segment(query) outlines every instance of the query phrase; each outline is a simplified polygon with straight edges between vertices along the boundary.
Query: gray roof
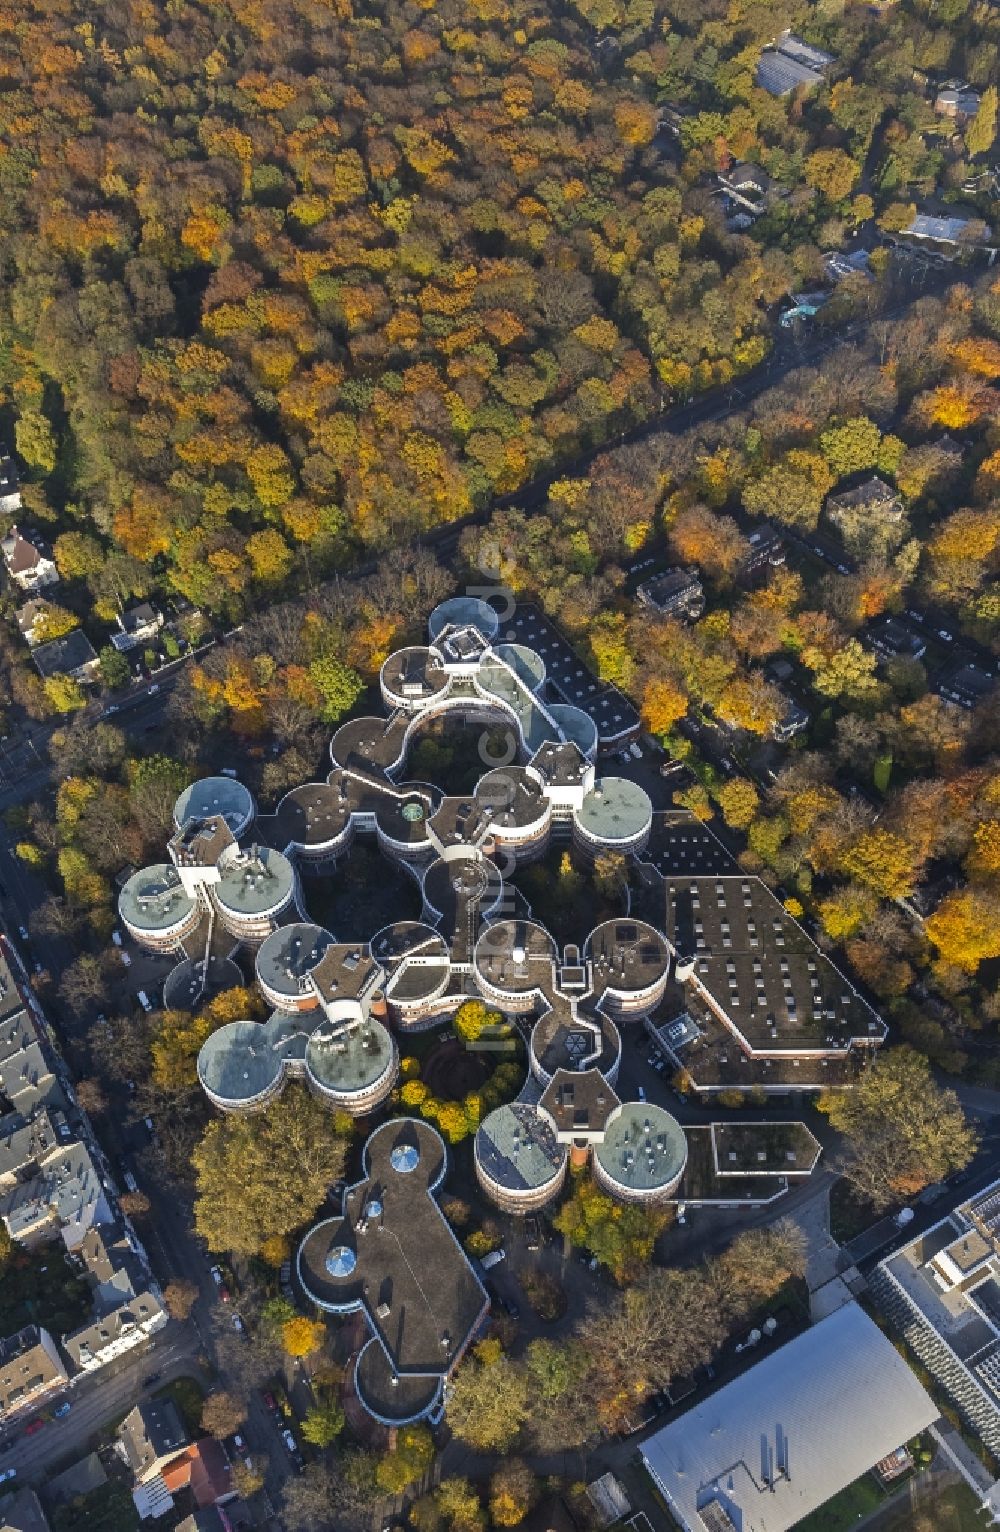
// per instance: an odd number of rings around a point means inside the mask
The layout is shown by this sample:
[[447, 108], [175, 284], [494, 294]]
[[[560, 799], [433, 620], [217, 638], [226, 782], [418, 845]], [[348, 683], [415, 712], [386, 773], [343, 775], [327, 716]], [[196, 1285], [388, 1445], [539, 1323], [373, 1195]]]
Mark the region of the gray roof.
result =
[[4, 1497], [0, 1502], [0, 1532], [49, 1532], [49, 1524], [37, 1495], [33, 1489], [25, 1486]]
[[629, 840], [650, 826], [652, 818], [652, 803], [643, 788], [626, 778], [608, 776], [598, 779], [593, 788], [583, 799], [577, 818], [581, 827], [595, 837], [610, 842], [617, 840]]
[[603, 1141], [595, 1145], [595, 1156], [607, 1176], [627, 1190], [650, 1193], [676, 1182], [686, 1164], [688, 1152], [687, 1139], [676, 1119], [664, 1109], [652, 1103], [629, 1102], [609, 1122]]
[[702, 1532], [713, 1523], [703, 1512], [714, 1498], [735, 1525], [751, 1532], [784, 1532], [868, 1470], [873, 1464], [931, 1424], [940, 1412], [895, 1348], [868, 1316], [853, 1302], [834, 1312], [647, 1440], [640, 1452], [683, 1529]]
[[475, 627], [485, 637], [490, 640], [498, 635], [500, 624], [498, 614], [488, 603], [476, 597], [456, 596], [441, 603], [432, 610], [428, 622], [428, 630], [432, 644], [447, 627]]
[[62, 637], [40, 645], [33, 652], [32, 657], [41, 675], [45, 678], [68, 674], [89, 665], [97, 664], [97, 655], [90, 641], [78, 627]]
[[118, 908], [123, 920], [138, 930], [152, 933], [172, 928], [192, 913], [196, 900], [186, 892], [172, 863], [157, 863], [139, 870], [130, 877], [119, 894]]
[[549, 1121], [533, 1106], [519, 1100], [504, 1105], [489, 1113], [477, 1130], [475, 1145], [476, 1157], [487, 1175], [500, 1185], [513, 1190], [539, 1189], [554, 1181], [561, 1175], [566, 1159], [566, 1147], [558, 1145]]
[[190, 820], [202, 820], [222, 815], [233, 835], [237, 837], [243, 833], [253, 816], [254, 806], [252, 795], [243, 783], [229, 777], [220, 775], [198, 780], [183, 790], [176, 801], [173, 812], [174, 821], [179, 829]]

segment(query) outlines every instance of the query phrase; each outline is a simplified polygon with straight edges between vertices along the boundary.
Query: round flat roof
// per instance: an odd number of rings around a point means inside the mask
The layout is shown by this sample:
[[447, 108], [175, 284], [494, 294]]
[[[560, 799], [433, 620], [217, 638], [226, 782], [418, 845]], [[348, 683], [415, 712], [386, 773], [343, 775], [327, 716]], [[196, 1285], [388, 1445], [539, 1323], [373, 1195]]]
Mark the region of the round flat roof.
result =
[[173, 968], [165, 980], [163, 999], [165, 1007], [169, 1009], [192, 1010], [221, 991], [243, 985], [246, 981], [238, 964], [229, 958], [212, 955], [209, 959], [207, 976], [204, 972], [204, 959], [184, 959]]
[[629, 917], [621, 917], [604, 922], [592, 931], [586, 942], [585, 951], [593, 962], [595, 987], [607, 986], [619, 991], [646, 989], [665, 973], [669, 965], [669, 949], [664, 936], [647, 922]]
[[638, 1192], [653, 1192], [676, 1181], [683, 1171], [687, 1160], [687, 1139], [677, 1120], [666, 1110], [652, 1103], [629, 1102], [608, 1124], [603, 1142], [595, 1145], [594, 1153], [606, 1175], [627, 1189]]
[[476, 969], [491, 986], [502, 991], [524, 993], [541, 988], [551, 982], [551, 966], [556, 954], [556, 945], [548, 931], [541, 925], [530, 920], [508, 919], [489, 924], [481, 933], [476, 945], [474, 959]]
[[238, 837], [250, 823], [254, 814], [254, 800], [248, 788], [238, 780], [225, 776], [212, 776], [194, 782], [179, 795], [174, 806], [173, 817], [178, 830], [189, 821], [221, 816], [232, 833]]
[[562, 1175], [567, 1153], [566, 1147], [558, 1143], [549, 1121], [534, 1105], [516, 1101], [501, 1106], [488, 1114], [478, 1128], [475, 1139], [475, 1157], [487, 1176], [498, 1184], [512, 1191], [537, 1191]]
[[333, 936], [323, 928], [310, 922], [294, 922], [275, 931], [264, 941], [257, 954], [256, 968], [259, 979], [275, 992], [293, 997], [300, 994], [300, 981], [318, 964], [326, 948], [333, 944]]
[[473, 626], [489, 641], [498, 635], [500, 625], [497, 613], [489, 604], [478, 598], [466, 596], [456, 596], [441, 603], [433, 609], [428, 620], [428, 629], [431, 642], [435, 642], [445, 628], [449, 626]]
[[199, 1079], [210, 1094], [230, 1103], [252, 1102], [276, 1082], [286, 1061], [304, 1057], [309, 1031], [296, 1020], [279, 1012], [274, 1014], [266, 1023], [244, 1020], [228, 1023], [209, 1036], [199, 1052], [197, 1066]]
[[348, 1028], [325, 1021], [319, 1024], [308, 1040], [305, 1051], [306, 1069], [325, 1090], [349, 1095], [374, 1085], [383, 1075], [393, 1060], [394, 1050], [392, 1039], [385, 1027], [374, 1019]]
[[291, 863], [282, 853], [265, 846], [259, 846], [254, 850], [244, 850], [224, 861], [220, 880], [212, 890], [220, 903], [233, 912], [249, 917], [283, 906], [290, 898], [294, 884], [294, 873]]
[[548, 811], [548, 802], [537, 779], [520, 766], [510, 765], [488, 771], [476, 785], [474, 796], [483, 811], [488, 813], [491, 822], [502, 828], [508, 826], [528, 826], [543, 818]]
[[557, 703], [548, 703], [547, 708], [552, 717], [562, 730], [567, 740], [577, 745], [582, 754], [589, 757], [596, 749], [598, 734], [597, 727], [592, 718], [581, 709], [569, 704]]
[[592, 790], [586, 794], [578, 813], [580, 826], [593, 837], [607, 842], [628, 841], [639, 835], [650, 826], [652, 819], [652, 804], [646, 792], [639, 785], [621, 777], [605, 777], [598, 780]]
[[560, 1068], [576, 1071], [591, 1068], [599, 1069], [605, 1076], [611, 1075], [621, 1056], [620, 1033], [611, 1018], [597, 1012], [584, 1016], [579, 1013], [575, 1016], [562, 997], [557, 995], [555, 1004], [536, 1022], [531, 1034], [531, 1048], [542, 1069], [550, 1076]]
[[278, 834], [285, 844], [292, 843], [305, 847], [320, 845], [334, 839], [343, 829], [350, 812], [350, 806], [339, 782], [335, 784], [320, 782], [303, 784], [291, 790], [279, 803], [274, 816]]
[[122, 918], [131, 926], [151, 932], [170, 929], [190, 915], [195, 908], [195, 900], [185, 892], [173, 863], [159, 863], [139, 870], [131, 876], [120, 891], [118, 905]]
[[536, 691], [545, 682], [546, 672], [544, 661], [538, 653], [526, 645], [515, 643], [502, 643], [494, 646], [494, 653], [507, 664], [532, 691]]

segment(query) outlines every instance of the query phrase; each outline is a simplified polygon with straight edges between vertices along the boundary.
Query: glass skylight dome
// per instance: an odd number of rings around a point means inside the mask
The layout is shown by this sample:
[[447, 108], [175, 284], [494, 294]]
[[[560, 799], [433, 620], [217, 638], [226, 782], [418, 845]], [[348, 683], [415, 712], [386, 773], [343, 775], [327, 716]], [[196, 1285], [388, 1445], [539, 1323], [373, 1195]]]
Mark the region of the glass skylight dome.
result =
[[328, 1272], [335, 1277], [348, 1277], [354, 1272], [356, 1265], [356, 1253], [347, 1246], [341, 1245], [332, 1247], [327, 1257], [325, 1264]]
[[393, 1169], [397, 1172], [403, 1174], [412, 1172], [416, 1167], [419, 1161], [419, 1152], [416, 1146], [411, 1144], [404, 1144], [395, 1146], [391, 1153], [390, 1160]]

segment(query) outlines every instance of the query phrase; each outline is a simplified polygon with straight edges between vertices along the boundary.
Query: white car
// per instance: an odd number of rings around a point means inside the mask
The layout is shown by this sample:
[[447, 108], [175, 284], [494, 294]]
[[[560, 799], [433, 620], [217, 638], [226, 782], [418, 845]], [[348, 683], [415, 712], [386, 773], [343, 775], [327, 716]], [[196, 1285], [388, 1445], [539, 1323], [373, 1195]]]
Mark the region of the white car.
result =
[[642, 1103], [646, 1103], [646, 1093], [643, 1086], [639, 1085], [637, 1089], [638, 1100]]
[[245, 1333], [245, 1326], [241, 1316], [237, 1313], [233, 1313], [232, 1318], [232, 1325], [239, 1335]]
[[26, 942], [30, 940], [29, 932], [25, 926], [22, 924], [18, 927], [20, 939]]
[[482, 1266], [484, 1270], [488, 1270], [503, 1261], [506, 1257], [505, 1249], [502, 1248], [488, 1253], [482, 1259]]
[[218, 1265], [213, 1265], [210, 1269], [210, 1274], [214, 1283], [219, 1287], [223, 1284], [224, 1278], [221, 1269]]
[[289, 1452], [293, 1453], [297, 1452], [297, 1444], [291, 1431], [286, 1428], [281, 1433], [283, 1442]]
[[122, 947], [119, 951], [119, 955], [123, 966], [127, 968], [131, 966], [132, 960], [130, 954]]

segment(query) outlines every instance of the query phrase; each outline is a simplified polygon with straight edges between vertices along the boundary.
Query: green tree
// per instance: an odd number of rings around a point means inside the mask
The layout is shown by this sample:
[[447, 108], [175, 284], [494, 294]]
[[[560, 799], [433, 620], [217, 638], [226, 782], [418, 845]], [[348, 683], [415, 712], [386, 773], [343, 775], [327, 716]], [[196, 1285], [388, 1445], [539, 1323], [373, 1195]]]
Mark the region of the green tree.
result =
[[361, 678], [354, 669], [331, 655], [314, 658], [309, 667], [309, 676], [323, 698], [320, 716], [325, 723], [334, 723], [354, 705], [364, 688]]
[[345, 1423], [344, 1411], [336, 1400], [329, 1400], [311, 1406], [301, 1422], [301, 1434], [305, 1441], [320, 1449], [328, 1448], [341, 1433]]
[[101, 679], [106, 686], [113, 689], [127, 685], [130, 679], [130, 670], [128, 661], [125, 656], [108, 644], [99, 651], [99, 659]]
[[56, 465], [57, 457], [55, 438], [48, 418], [38, 410], [25, 409], [15, 422], [15, 441], [18, 452], [27, 464], [44, 475], [51, 474]]
[[982, 93], [979, 107], [975, 116], [965, 129], [965, 143], [970, 158], [989, 153], [996, 138], [998, 106], [998, 91], [996, 85], [990, 84]]
[[494, 1355], [481, 1343], [462, 1363], [453, 1376], [447, 1410], [448, 1421], [457, 1438], [478, 1451], [504, 1454], [517, 1438], [530, 1413], [531, 1399], [531, 1380], [525, 1370], [503, 1355]]
[[881, 433], [877, 425], [866, 416], [856, 416], [822, 432], [820, 438], [820, 449], [837, 479], [874, 467], [878, 464]]
[[935, 1084], [928, 1060], [907, 1044], [883, 1051], [868, 1065], [854, 1090], [826, 1093], [819, 1102], [834, 1127], [848, 1139], [843, 1171], [862, 1197], [878, 1210], [899, 1199], [913, 1196], [930, 1183], [941, 1180], [968, 1164], [977, 1150], [977, 1130], [966, 1119], [955, 1093]]
[[253, 1256], [270, 1237], [288, 1234], [308, 1221], [325, 1200], [330, 1184], [343, 1174], [347, 1142], [338, 1135], [328, 1109], [302, 1087], [293, 1085], [262, 1112], [249, 1117], [230, 1115], [211, 1122], [192, 1156], [196, 1176], [195, 1229], [211, 1250]]
[[70, 713], [86, 706], [87, 698], [83, 687], [72, 677], [64, 675], [55, 675], [45, 679], [43, 684], [45, 695], [52, 707], [59, 713]]
[[412, 1424], [398, 1429], [394, 1450], [381, 1458], [376, 1469], [376, 1480], [380, 1488], [390, 1494], [398, 1494], [424, 1476], [434, 1459], [435, 1451], [433, 1439], [430, 1430], [422, 1424]]
[[570, 1238], [572, 1243], [590, 1250], [597, 1259], [609, 1267], [618, 1281], [632, 1280], [651, 1261], [655, 1240], [667, 1225], [668, 1215], [661, 1210], [619, 1204], [603, 1192], [588, 1175], [576, 1179], [572, 1192], [553, 1220], [555, 1227]]

